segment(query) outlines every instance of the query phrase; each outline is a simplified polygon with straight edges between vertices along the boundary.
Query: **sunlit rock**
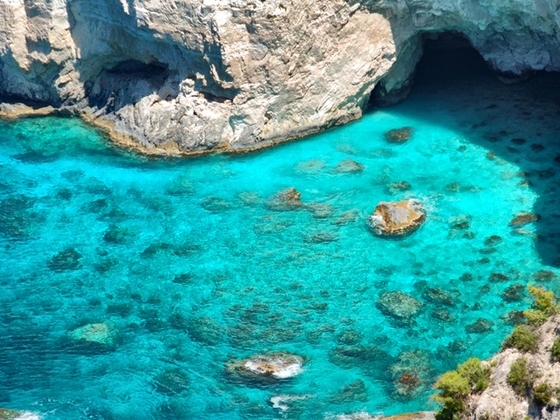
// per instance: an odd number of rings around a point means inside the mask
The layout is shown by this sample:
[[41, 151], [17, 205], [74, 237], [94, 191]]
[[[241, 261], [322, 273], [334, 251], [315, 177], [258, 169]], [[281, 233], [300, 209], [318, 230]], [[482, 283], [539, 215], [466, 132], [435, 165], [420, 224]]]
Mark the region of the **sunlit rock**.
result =
[[268, 382], [286, 379], [299, 375], [303, 372], [304, 359], [300, 356], [282, 352], [256, 355], [245, 359], [237, 360], [232, 361], [226, 364], [226, 371], [231, 375], [241, 380], [248, 380], [246, 381], [256, 380]]
[[368, 225], [376, 235], [393, 237], [406, 235], [411, 233], [418, 229], [424, 222], [426, 217], [424, 210], [420, 201], [412, 199], [395, 202], [381, 202], [377, 205], [373, 214], [368, 218]]

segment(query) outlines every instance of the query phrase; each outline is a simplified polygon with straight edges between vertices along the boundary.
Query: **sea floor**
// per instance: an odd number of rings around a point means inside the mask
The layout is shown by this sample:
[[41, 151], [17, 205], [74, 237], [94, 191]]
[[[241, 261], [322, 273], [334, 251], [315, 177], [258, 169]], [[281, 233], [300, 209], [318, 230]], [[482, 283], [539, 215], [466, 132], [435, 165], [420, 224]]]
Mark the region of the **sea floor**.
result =
[[[368, 113], [362, 120], [316, 136], [246, 156], [215, 156], [193, 159], [149, 159], [115, 150], [103, 137], [75, 119], [51, 117], [0, 124], [0, 407], [38, 412], [46, 419], [321, 419], [361, 411], [373, 414], [435, 409], [429, 399], [436, 376], [471, 357], [487, 358], [496, 352], [518, 318], [511, 314], [528, 306], [526, 284], [538, 284], [558, 291], [560, 258], [560, 172], [558, 77], [544, 74], [520, 85], [506, 86], [483, 74], [457, 80], [419, 83], [405, 103]], [[232, 380], [223, 367], [228, 361], [270, 351], [286, 351], [305, 357], [304, 372], [291, 379], [267, 382]], [[401, 240], [374, 237], [366, 222], [379, 200], [421, 199], [428, 215], [424, 227]], [[380, 311], [379, 298], [392, 290], [407, 293], [423, 304], [418, 314], [404, 321]], [[109, 346], [77, 346], [68, 333], [89, 323], [103, 323], [117, 333]], [[291, 186], [300, 192], [303, 206], [293, 210], [278, 209], [271, 200], [276, 193]], [[412, 138], [401, 145], [386, 141], [386, 131], [411, 126]], [[509, 226], [518, 212], [538, 212], [540, 220], [520, 226]], [[339, 164], [348, 159], [361, 164], [348, 173]], [[276, 409], [270, 399], [282, 395], [293, 396]]]

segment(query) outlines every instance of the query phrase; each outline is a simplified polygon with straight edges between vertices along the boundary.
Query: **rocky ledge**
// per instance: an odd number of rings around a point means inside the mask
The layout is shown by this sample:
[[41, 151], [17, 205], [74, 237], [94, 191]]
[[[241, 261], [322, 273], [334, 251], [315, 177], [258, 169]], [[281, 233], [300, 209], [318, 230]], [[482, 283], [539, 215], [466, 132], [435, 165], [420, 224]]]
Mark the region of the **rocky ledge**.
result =
[[300, 0], [235, 1], [217, 0], [99, 0], [1, 1], [0, 5], [0, 97], [2, 101], [27, 103], [29, 107], [3, 107], [0, 114], [11, 117], [58, 112], [77, 115], [106, 131], [118, 144], [152, 154], [197, 154], [218, 151], [239, 152], [253, 150], [303, 136], [361, 117], [371, 95], [386, 103], [405, 97], [416, 65], [422, 53], [422, 37], [450, 31], [463, 34], [491, 66], [509, 79], [521, 79], [534, 70], [560, 70], [560, 45], [557, 36], [560, 19], [555, 2], [520, 0], [513, 3], [498, 0], [450, 2], [431, 0], [319, 0], [312, 2]]

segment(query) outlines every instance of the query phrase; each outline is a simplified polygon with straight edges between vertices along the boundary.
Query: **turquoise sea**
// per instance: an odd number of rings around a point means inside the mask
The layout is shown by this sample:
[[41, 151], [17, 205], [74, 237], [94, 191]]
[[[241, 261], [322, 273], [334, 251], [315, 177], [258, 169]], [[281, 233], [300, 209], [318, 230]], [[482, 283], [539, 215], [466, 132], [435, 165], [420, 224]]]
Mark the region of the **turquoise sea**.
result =
[[[510, 313], [528, 306], [526, 284], [539, 284], [557, 291], [560, 260], [560, 174], [559, 77], [543, 73], [520, 85], [504, 86], [476, 65], [462, 72], [421, 66], [416, 87], [407, 101], [392, 107], [374, 110], [357, 122], [262, 152], [240, 156], [221, 155], [192, 159], [152, 159], [117, 150], [99, 134], [75, 119], [53, 117], [0, 123], [0, 407], [34, 411], [49, 419], [323, 419], [356, 412], [392, 414], [406, 411], [434, 409], [431, 386], [438, 375], [472, 356], [486, 358], [495, 353], [517, 319]], [[270, 351], [287, 351], [305, 357], [304, 372], [292, 379], [266, 383], [233, 381], [223, 368], [228, 361]], [[423, 228], [401, 240], [377, 238], [368, 230], [366, 220], [379, 201], [418, 198], [429, 214]], [[382, 313], [376, 303], [385, 292], [403, 291], [425, 304], [417, 315], [405, 322]], [[119, 332], [112, 348], [76, 346], [67, 334], [88, 323], [106, 323]], [[299, 190], [305, 207], [281, 212], [269, 206], [272, 195], [290, 186]], [[389, 143], [384, 135], [389, 129], [412, 126], [413, 137], [404, 144]], [[508, 224], [521, 211], [538, 213], [541, 220], [517, 227]], [[364, 166], [361, 172], [341, 173], [336, 166], [347, 158]], [[282, 395], [296, 396], [282, 409], [273, 407], [270, 398]]]

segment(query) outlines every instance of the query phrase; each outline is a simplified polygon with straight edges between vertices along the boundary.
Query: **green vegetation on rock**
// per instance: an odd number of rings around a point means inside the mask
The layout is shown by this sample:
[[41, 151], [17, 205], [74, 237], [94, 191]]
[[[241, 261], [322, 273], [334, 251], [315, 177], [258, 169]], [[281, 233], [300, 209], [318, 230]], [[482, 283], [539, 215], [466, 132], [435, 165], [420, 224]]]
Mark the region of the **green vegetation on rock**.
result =
[[539, 334], [533, 329], [535, 328], [525, 325], [517, 325], [510, 336], [506, 338], [502, 345], [502, 348], [514, 348], [519, 350], [522, 352], [527, 352], [534, 353], [538, 348], [538, 344]]
[[528, 392], [532, 387], [533, 383], [533, 379], [528, 367], [526, 357], [519, 357], [511, 366], [510, 371], [507, 377], [507, 382], [512, 388], [518, 396], [526, 396]]
[[527, 318], [530, 324], [536, 327], [541, 325], [551, 316], [558, 313], [560, 308], [556, 303], [556, 299], [553, 292], [536, 286], [529, 285], [528, 290], [533, 298], [533, 302], [531, 308], [523, 312], [526, 318]]
[[533, 398], [534, 402], [538, 405], [548, 405], [551, 401], [553, 395], [553, 391], [551, 387], [548, 383], [544, 382], [534, 387], [534, 394]]
[[552, 362], [556, 362], [560, 361], [560, 337], [558, 338], [556, 338], [551, 349], [551, 360]]
[[471, 358], [464, 363], [458, 366], [456, 370], [447, 372], [440, 377], [436, 382], [435, 387], [440, 393], [432, 398], [437, 402], [442, 405], [442, 409], [436, 415], [436, 420], [456, 420], [465, 409], [465, 401], [469, 394], [482, 392], [486, 389], [490, 381], [491, 368], [483, 364], [479, 359]]

